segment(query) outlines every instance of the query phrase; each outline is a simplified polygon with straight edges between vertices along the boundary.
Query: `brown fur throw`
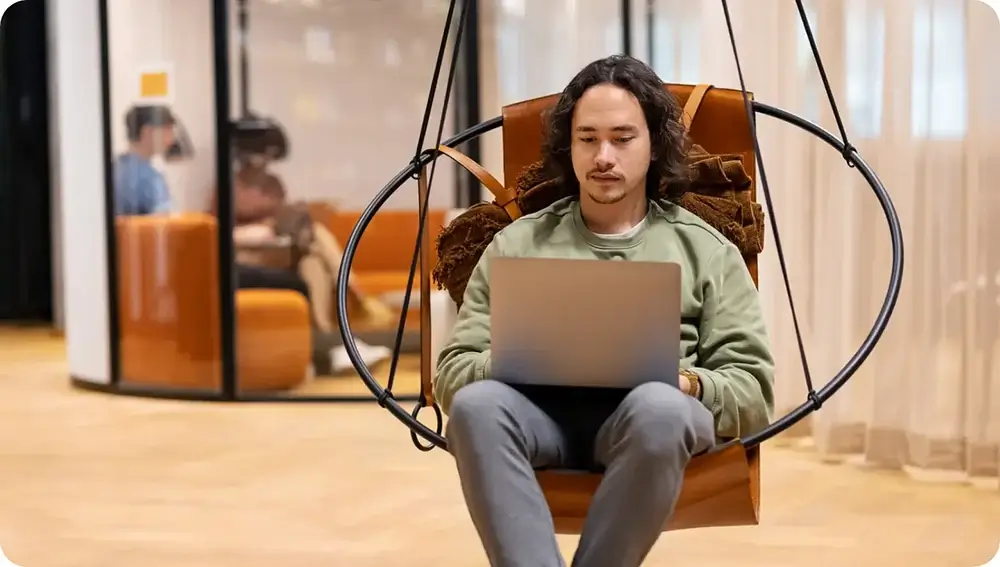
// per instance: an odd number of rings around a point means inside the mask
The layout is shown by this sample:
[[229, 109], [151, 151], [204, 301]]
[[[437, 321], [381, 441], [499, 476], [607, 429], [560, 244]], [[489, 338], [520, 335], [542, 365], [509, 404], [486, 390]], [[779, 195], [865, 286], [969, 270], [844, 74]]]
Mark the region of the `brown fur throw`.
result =
[[[695, 144], [688, 154], [691, 173], [685, 192], [676, 204], [697, 215], [735, 244], [743, 255], [752, 256], [762, 252], [764, 229], [762, 207], [750, 198], [751, 181], [738, 154], [728, 155], [710, 154]], [[432, 276], [440, 289], [445, 287], [456, 304], [461, 305], [467, 282], [485, 249], [499, 231], [512, 222], [507, 213], [494, 202], [484, 202], [473, 206], [441, 231], [437, 243], [438, 261]], [[560, 199], [571, 196], [560, 179], [547, 177], [538, 161], [525, 168], [518, 177], [515, 186], [517, 203], [525, 216], [543, 209]]]

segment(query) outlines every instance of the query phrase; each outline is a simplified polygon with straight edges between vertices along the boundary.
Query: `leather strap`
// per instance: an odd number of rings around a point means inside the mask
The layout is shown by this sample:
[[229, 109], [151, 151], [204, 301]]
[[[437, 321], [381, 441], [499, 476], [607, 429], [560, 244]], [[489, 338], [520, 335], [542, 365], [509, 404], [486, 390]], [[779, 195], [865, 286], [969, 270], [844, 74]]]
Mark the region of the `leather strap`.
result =
[[682, 119], [685, 130], [689, 130], [704, 98], [707, 93], [713, 86], [709, 84], [697, 84], [694, 88], [685, 105], [682, 114]]
[[[430, 407], [434, 405], [434, 398], [432, 382], [431, 353], [431, 306], [430, 298], [431, 292], [430, 279], [431, 245], [428, 226], [425, 221], [420, 239], [419, 264], [419, 282], [420, 290], [419, 301], [420, 331], [420, 372], [421, 380], [420, 393], [426, 406]], [[427, 182], [427, 168], [422, 167], [418, 177], [418, 215], [423, 216], [429, 190]]]
[[518, 219], [522, 214], [516, 202], [516, 192], [503, 186], [499, 181], [482, 166], [464, 154], [448, 146], [442, 145], [437, 147], [441, 153], [447, 156], [475, 176], [493, 195], [498, 206], [502, 207], [508, 214], [512, 221]]

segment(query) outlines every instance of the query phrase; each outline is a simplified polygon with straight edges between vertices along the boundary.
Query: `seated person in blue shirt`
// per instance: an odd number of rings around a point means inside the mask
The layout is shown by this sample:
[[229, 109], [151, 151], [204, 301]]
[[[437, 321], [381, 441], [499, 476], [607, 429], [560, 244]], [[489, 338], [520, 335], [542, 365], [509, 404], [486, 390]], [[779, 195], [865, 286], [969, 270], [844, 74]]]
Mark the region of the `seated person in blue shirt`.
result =
[[[175, 140], [175, 118], [167, 106], [135, 106], [130, 109], [125, 120], [129, 146], [128, 151], [118, 156], [115, 163], [114, 182], [117, 215], [129, 216], [172, 213], [173, 205], [166, 179], [150, 162], [155, 155], [165, 155]], [[299, 292], [309, 300], [308, 289], [304, 281], [284, 270], [259, 266], [250, 266], [236, 263], [237, 288], [288, 289]]]
[[150, 162], [155, 155], [164, 155], [174, 142], [176, 120], [167, 106], [154, 105], [150, 106], [134, 106], [127, 112], [125, 120], [129, 149], [117, 157], [114, 172], [116, 213], [120, 215], [143, 215], [169, 213], [172, 206], [170, 195], [164, 177]]

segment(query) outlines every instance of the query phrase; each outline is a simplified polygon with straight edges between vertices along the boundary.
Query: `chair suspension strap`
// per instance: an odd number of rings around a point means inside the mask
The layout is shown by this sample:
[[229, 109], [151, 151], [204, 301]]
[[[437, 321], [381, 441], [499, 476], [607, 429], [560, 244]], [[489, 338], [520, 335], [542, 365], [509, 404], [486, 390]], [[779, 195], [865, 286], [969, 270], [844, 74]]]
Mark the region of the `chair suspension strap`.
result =
[[[431, 381], [430, 356], [430, 299], [429, 270], [431, 243], [426, 234], [429, 199], [437, 163], [435, 152], [421, 152], [430, 116], [441, 66], [448, 43], [457, 0], [451, 0], [441, 41], [414, 160], [417, 173], [419, 200], [419, 215], [418, 232], [408, 276], [386, 390], [386, 394], [395, 377], [417, 264], [421, 263], [421, 383], [419, 401], [412, 415], [415, 419], [420, 409], [429, 405], [433, 407], [440, 420], [440, 410], [434, 402]], [[446, 83], [445, 93], [434, 148], [441, 146], [450, 96], [452, 92], [463, 32], [469, 18], [469, 0], [464, 0], [461, 7]], [[417, 448], [424, 451], [433, 449], [433, 445], [422, 445], [416, 435], [411, 432], [411, 439]], [[430, 161], [430, 171], [426, 178], [426, 188], [423, 184], [425, 159]]]
[[522, 214], [516, 200], [516, 190], [507, 188], [484, 168], [470, 157], [448, 146], [441, 145], [437, 148], [442, 154], [449, 157], [462, 167], [474, 175], [493, 195], [497, 205], [504, 209], [512, 221], [517, 220]]
[[[428, 96], [414, 155], [411, 162], [415, 167], [413, 177], [419, 179], [423, 172], [421, 165], [422, 155], [422, 150], [429, 123], [441, 69], [451, 28], [456, 4], [456, 0], [452, 0], [450, 3], [429, 90]], [[421, 237], [425, 220], [423, 211], [417, 211], [420, 218], [415, 249], [409, 272], [408, 281], [403, 302], [386, 385], [383, 392], [377, 399], [378, 404], [384, 408], [386, 400], [393, 397], [392, 391], [401, 347], [417, 261], [421, 244]], [[445, 105], [450, 95], [451, 78], [449, 75], [449, 90], [445, 94]]]
[[703, 100], [707, 92], [714, 86], [709, 84], [698, 84], [693, 89], [683, 109], [682, 116], [682, 122], [685, 130], [690, 130], [691, 126]]
[[774, 236], [775, 245], [786, 292], [788, 299], [800, 357], [809, 398], [815, 409], [819, 409], [822, 404], [813, 385], [807, 359], [806, 351], [799, 324], [789, 280], [787, 266], [775, 216], [775, 210], [770, 193], [756, 129], [755, 115], [746, 89], [727, 0], [721, 0], [745, 107], [754, 147], [754, 151], [759, 171], [762, 188], [769, 214], [770, 223]]
[[[430, 272], [431, 250], [427, 226], [423, 225], [418, 236], [421, 242], [419, 259], [420, 269], [420, 385], [421, 406], [431, 406], [435, 404], [432, 385], [431, 352], [431, 335]], [[418, 180], [418, 194], [420, 201], [420, 214], [424, 215], [428, 203], [429, 187], [425, 167], [421, 170]]]

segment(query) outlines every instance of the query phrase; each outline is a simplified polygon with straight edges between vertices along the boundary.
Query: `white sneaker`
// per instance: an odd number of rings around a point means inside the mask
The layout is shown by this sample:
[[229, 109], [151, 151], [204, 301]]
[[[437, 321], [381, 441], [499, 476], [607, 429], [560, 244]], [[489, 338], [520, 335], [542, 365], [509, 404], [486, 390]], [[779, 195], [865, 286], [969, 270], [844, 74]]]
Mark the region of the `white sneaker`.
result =
[[359, 349], [361, 352], [362, 358], [369, 367], [375, 366], [377, 364], [391, 358], [392, 354], [392, 350], [387, 347], [379, 345], [374, 346], [365, 344], [362, 348], [359, 344]]
[[[391, 357], [392, 351], [388, 347], [382, 346], [375, 346], [369, 345], [356, 339], [356, 346], [363, 362], [370, 368], [379, 363]], [[337, 374], [354, 369], [352, 363], [344, 346], [338, 346], [331, 350], [332, 371]]]

